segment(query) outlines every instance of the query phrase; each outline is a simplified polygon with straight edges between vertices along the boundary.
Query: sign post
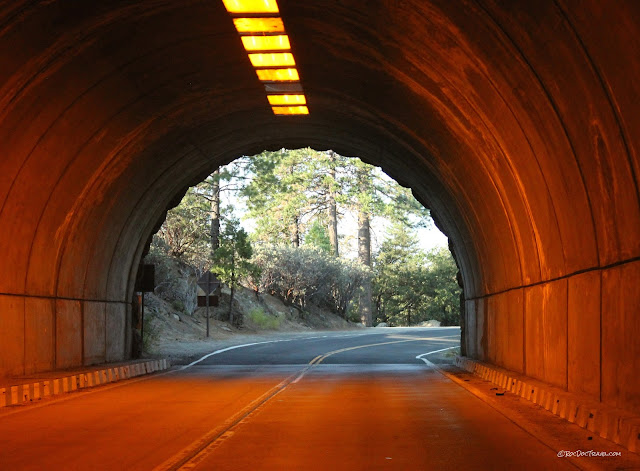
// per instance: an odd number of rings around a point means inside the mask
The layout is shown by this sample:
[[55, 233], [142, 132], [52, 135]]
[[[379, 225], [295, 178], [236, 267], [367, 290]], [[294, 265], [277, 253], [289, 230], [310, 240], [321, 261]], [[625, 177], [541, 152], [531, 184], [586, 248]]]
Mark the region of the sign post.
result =
[[206, 271], [198, 280], [197, 285], [204, 294], [202, 297], [198, 292], [198, 306], [202, 305], [202, 299], [204, 296], [204, 304], [206, 307], [206, 335], [208, 338], [210, 334], [209, 309], [210, 305], [217, 306], [218, 304], [218, 296], [211, 296], [211, 294], [218, 291], [220, 287], [220, 280], [212, 272]]
[[144, 341], [144, 306], [145, 292], [153, 292], [155, 287], [155, 266], [151, 264], [142, 264], [139, 269], [135, 284], [135, 291], [141, 292], [141, 312], [140, 327], [142, 340]]

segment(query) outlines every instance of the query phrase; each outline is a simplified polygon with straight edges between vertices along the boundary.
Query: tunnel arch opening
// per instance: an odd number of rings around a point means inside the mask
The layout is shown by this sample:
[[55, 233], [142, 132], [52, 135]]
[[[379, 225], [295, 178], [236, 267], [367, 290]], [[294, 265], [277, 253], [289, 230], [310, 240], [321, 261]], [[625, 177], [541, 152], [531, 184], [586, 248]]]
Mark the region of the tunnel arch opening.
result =
[[638, 6], [631, 1], [602, 6], [598, 1], [495, 2], [491, 1], [377, 3], [364, 11], [356, 2], [321, 4], [279, 1], [294, 44], [312, 114], [303, 121], [273, 119], [237, 39], [237, 35], [221, 4], [209, 1], [136, 3], [124, 0], [112, 3], [17, 2], [1, 10], [0, 55], [6, 65], [0, 75], [0, 148], [8, 150], [0, 163], [0, 310], [2, 314], [0, 375], [16, 374], [126, 357], [129, 340], [125, 328], [135, 271], [148, 236], [174, 196], [214, 165], [267, 148], [310, 146], [368, 158], [415, 192], [453, 241], [465, 286], [469, 355], [623, 408], [640, 411], [638, 366], [624, 360], [640, 355], [636, 281], [640, 276], [639, 142], [633, 131], [640, 121], [637, 103], [639, 62]]
[[[159, 269], [153, 300], [181, 306], [177, 315], [197, 316], [201, 323], [204, 308], [196, 312], [195, 280], [206, 271], [222, 271], [226, 289], [233, 285], [238, 288], [224, 294], [225, 307], [215, 309], [215, 319], [241, 325], [244, 316], [251, 328], [250, 311], [232, 307], [234, 294], [243, 297], [246, 286], [254, 290], [256, 299], [271, 295], [300, 312], [302, 316], [310, 308], [304, 300], [313, 298], [312, 305], [352, 322], [360, 322], [359, 312], [365, 313], [362, 322], [371, 325], [416, 325], [425, 322], [460, 325], [460, 277], [445, 236], [435, 227], [427, 211], [402, 187], [376, 167], [363, 163], [360, 159], [343, 157], [333, 151], [319, 152], [309, 149], [284, 149], [242, 157], [223, 167], [189, 190], [181, 202], [169, 215], [151, 241], [151, 254], [145, 257], [144, 263], [155, 263]], [[248, 227], [250, 244], [254, 247], [241, 280], [229, 280], [229, 259], [217, 257], [214, 249], [220, 246], [221, 224], [235, 224], [241, 232]], [[359, 283], [368, 286], [369, 297], [357, 293]], [[225, 255], [233, 244], [227, 233], [223, 249]], [[262, 302], [259, 308], [281, 319], [269, 309], [269, 303]], [[296, 285], [282, 286], [272, 280], [288, 280]], [[163, 317], [154, 311], [156, 324]], [[188, 269], [190, 276], [184, 274], [182, 269]], [[283, 273], [293, 270], [296, 274]]]

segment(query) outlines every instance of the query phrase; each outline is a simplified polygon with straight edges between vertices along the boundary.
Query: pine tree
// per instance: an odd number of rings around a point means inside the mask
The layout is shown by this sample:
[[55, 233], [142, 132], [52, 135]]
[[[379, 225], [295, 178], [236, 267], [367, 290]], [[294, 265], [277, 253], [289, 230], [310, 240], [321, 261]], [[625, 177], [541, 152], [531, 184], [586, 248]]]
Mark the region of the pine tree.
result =
[[[239, 280], [247, 277], [253, 274], [257, 268], [250, 262], [253, 252], [247, 233], [240, 225], [238, 220], [233, 218], [226, 221], [224, 229], [220, 235], [220, 245], [214, 255], [214, 264], [211, 271], [217, 274], [221, 281], [228, 285], [231, 292], [230, 297], [228, 314], [230, 323], [234, 323], [232, 307], [235, 291], [239, 284]], [[238, 319], [235, 323], [239, 323]]]
[[331, 241], [324, 225], [320, 221], [316, 219], [310, 227], [305, 236], [304, 243], [306, 245], [315, 247], [326, 253], [333, 253]]

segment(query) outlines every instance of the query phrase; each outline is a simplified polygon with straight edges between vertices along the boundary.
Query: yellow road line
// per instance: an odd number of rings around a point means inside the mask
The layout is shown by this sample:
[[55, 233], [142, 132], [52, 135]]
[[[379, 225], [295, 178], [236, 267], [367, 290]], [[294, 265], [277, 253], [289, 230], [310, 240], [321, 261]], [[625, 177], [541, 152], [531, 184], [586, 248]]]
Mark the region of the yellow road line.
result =
[[423, 338], [408, 339], [362, 345], [340, 349], [316, 356], [300, 371], [291, 375], [259, 397], [255, 399], [231, 417], [196, 441], [176, 454], [154, 469], [156, 471], [182, 470], [186, 471], [194, 468], [227, 438], [233, 435], [235, 428], [247, 420], [271, 399], [285, 389], [289, 384], [298, 382], [309, 370], [318, 365], [327, 358], [336, 354], [359, 349], [385, 345], [418, 341], [431, 340]]
[[333, 355], [344, 352], [363, 348], [367, 348], [377, 346], [416, 341], [422, 341], [428, 339], [418, 338], [413, 339], [409, 339], [387, 342], [376, 343], [345, 348], [333, 351], [320, 356], [313, 359], [310, 363], [310, 365], [318, 365], [327, 358]]

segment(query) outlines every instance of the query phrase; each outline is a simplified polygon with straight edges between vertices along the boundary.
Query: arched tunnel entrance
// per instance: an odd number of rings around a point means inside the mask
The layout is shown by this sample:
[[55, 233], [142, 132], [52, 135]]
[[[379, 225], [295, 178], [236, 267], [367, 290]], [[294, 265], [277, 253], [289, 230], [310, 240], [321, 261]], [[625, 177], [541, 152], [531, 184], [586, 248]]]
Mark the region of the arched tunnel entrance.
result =
[[361, 156], [413, 190], [451, 240], [462, 275], [466, 305], [466, 354], [631, 411], [640, 412], [639, 335], [640, 222], [637, 175], [640, 82], [629, 79], [640, 73], [640, 12], [635, 2], [520, 1], [516, 2], [473, 1], [337, 2], [279, 2], [308, 101], [309, 116], [274, 116], [221, 1], [73, 2], [23, 0], [0, 7], [0, 124], [0, 255], [0, 376], [124, 359], [130, 354], [130, 303], [135, 275], [147, 240], [179, 194], [215, 167], [243, 154], [284, 147], [332, 148], [341, 154]]

